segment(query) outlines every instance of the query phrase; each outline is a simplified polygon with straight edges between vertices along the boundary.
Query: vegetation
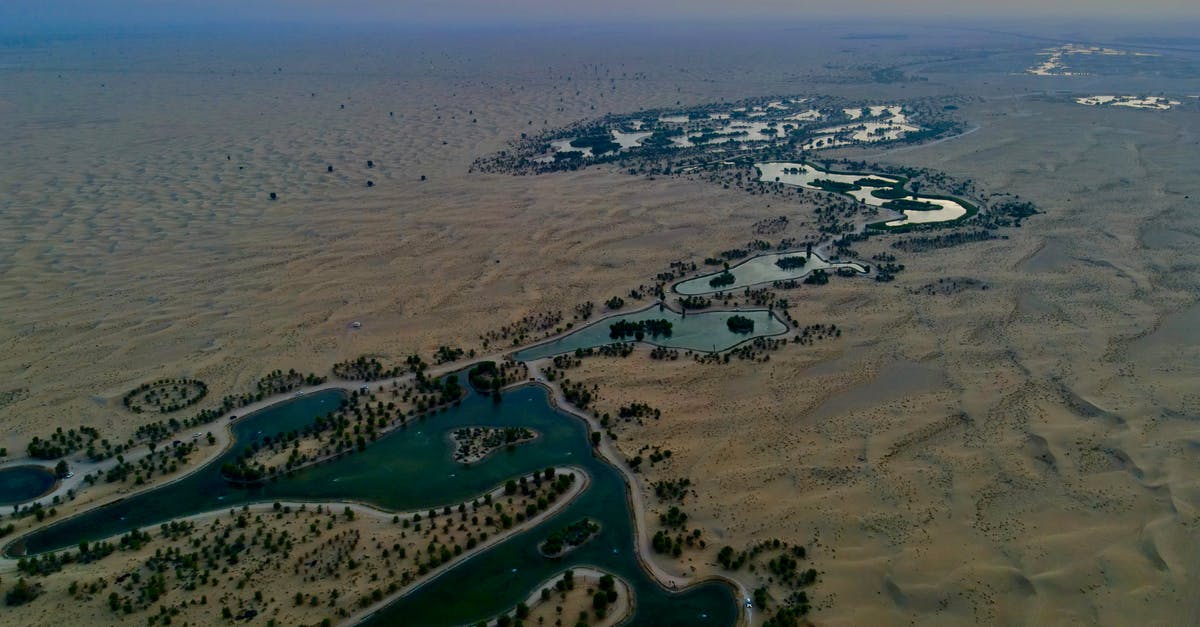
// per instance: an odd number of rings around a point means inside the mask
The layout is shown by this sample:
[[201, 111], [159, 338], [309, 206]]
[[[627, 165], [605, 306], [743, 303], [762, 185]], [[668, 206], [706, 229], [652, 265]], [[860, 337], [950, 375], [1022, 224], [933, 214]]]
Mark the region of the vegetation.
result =
[[807, 262], [807, 257], [803, 255], [795, 255], [793, 256], [787, 256], [778, 258], [775, 262], [776, 266], [782, 269], [792, 269], [804, 267]]
[[824, 269], [816, 269], [803, 279], [804, 284], [819, 285], [823, 285], [827, 284], [829, 279], [828, 274]]
[[72, 429], [65, 431], [60, 426], [47, 438], [43, 439], [36, 436], [32, 438], [26, 448], [28, 454], [33, 458], [51, 460], [60, 458], [85, 448], [91, 450], [100, 438], [98, 430], [90, 427], [82, 426], [77, 429]]
[[717, 558], [718, 562], [727, 570], [738, 570], [745, 562], [748, 556], [745, 552], [739, 554], [735, 554], [735, 550], [730, 546], [724, 546], [718, 553]]
[[633, 337], [640, 341], [647, 335], [654, 337], [671, 337], [673, 325], [668, 319], [652, 319], [642, 321], [634, 321], [620, 320], [610, 325], [610, 337], [619, 341], [629, 337]]
[[38, 597], [41, 593], [41, 585], [31, 585], [23, 578], [19, 578], [16, 584], [5, 593], [5, 603], [9, 606], [18, 606], [32, 601]]
[[[563, 314], [561, 310], [529, 314], [517, 321], [487, 332], [479, 337], [482, 342], [483, 348], [487, 349], [491, 345], [496, 344], [516, 346], [529, 341], [549, 336], [554, 333], [562, 331]], [[569, 322], [566, 328], [570, 328]]]
[[600, 525], [586, 517], [553, 532], [541, 543], [540, 549], [543, 554], [550, 557], [556, 557], [561, 555], [566, 551], [579, 546], [590, 540], [600, 529]]
[[[231, 482], [250, 484], [275, 479], [304, 467], [332, 458], [362, 451], [389, 431], [404, 426], [412, 418], [420, 419], [460, 401], [465, 392], [460, 385], [456, 374], [438, 379], [427, 377], [418, 359], [409, 359], [410, 366], [416, 370], [415, 381], [410, 385], [392, 381], [390, 390], [391, 400], [386, 403], [368, 391], [354, 391], [335, 411], [314, 418], [312, 422], [298, 429], [262, 436], [245, 444], [239, 457], [226, 463], [222, 468], [222, 475]], [[380, 385], [378, 392], [384, 392], [386, 388]]]
[[500, 371], [495, 362], [489, 360], [480, 362], [471, 368], [468, 373], [468, 380], [472, 387], [477, 391], [485, 393], [501, 388], [504, 384]]
[[685, 477], [672, 480], [664, 480], [652, 483], [656, 495], [660, 502], [682, 502], [686, 496], [691, 485], [690, 479]]
[[439, 346], [435, 353], [434, 358], [436, 364], [450, 363], [461, 359], [466, 353], [462, 348], [445, 346]]
[[664, 527], [673, 528], [680, 528], [684, 526], [689, 516], [677, 507], [673, 505], [669, 508], [667, 512], [660, 514], [660, 522]]
[[[667, 511], [659, 515], [660, 524], [665, 528], [657, 531], [651, 542], [654, 552], [680, 557], [685, 547], [694, 547], [705, 548], [706, 544], [702, 537], [702, 529], [694, 529], [689, 532], [682, 531], [689, 517], [677, 506], [672, 504]], [[672, 530], [676, 530], [673, 537]]]
[[608, 134], [602, 135], [595, 135], [580, 137], [570, 141], [570, 146], [574, 148], [585, 149], [590, 149], [593, 155], [602, 155], [606, 153], [620, 151], [620, 144], [616, 143]]
[[709, 280], [710, 287], [719, 288], [725, 287], [733, 284], [736, 280], [734, 275], [726, 269], [725, 271]]
[[618, 417], [625, 419], [650, 417], [657, 419], [661, 417], [661, 411], [645, 403], [633, 402], [629, 404], [621, 406], [618, 410]]
[[333, 375], [341, 379], [363, 381], [373, 381], [400, 376], [404, 370], [398, 366], [387, 368], [375, 357], [360, 356], [356, 359], [336, 363], [332, 368]]
[[829, 179], [816, 179], [811, 182], [810, 185], [819, 189], [830, 192], [843, 193], [860, 189], [858, 185], [851, 183], [842, 182]]
[[728, 318], [726, 322], [728, 327], [731, 332], [742, 334], [748, 334], [753, 332], [755, 324], [753, 320], [747, 317], [739, 315], [735, 315]]
[[[113, 576], [92, 580], [72, 579], [73, 573], [65, 572], [58, 579], [72, 581], [67, 597], [53, 601], [92, 605], [86, 611], [106, 609], [115, 622], [136, 614], [134, 622], [151, 625], [194, 624], [250, 620], [256, 615], [276, 615], [285, 604], [325, 625], [340, 620], [434, 574], [455, 559], [561, 503], [577, 476], [548, 468], [513, 480], [514, 489], [507, 495], [493, 491], [478, 499], [418, 513], [389, 516], [393, 524], [372, 525], [368, 536], [356, 522], [361, 515], [350, 507], [265, 505], [243, 506], [202, 522], [176, 521], [161, 524], [157, 530], [133, 530], [116, 541], [82, 542], [75, 548], [19, 559], [16, 566], [22, 578], [6, 595], [10, 606], [36, 599], [42, 585], [24, 580], [51, 576], [58, 572], [99, 561], [119, 552], [129, 555], [113, 565]], [[283, 582], [289, 586], [286, 596], [274, 597]]]
[[304, 375], [292, 369], [286, 372], [276, 369], [256, 383], [256, 393], [252, 395], [245, 395], [240, 399], [243, 406], [270, 396], [290, 392], [301, 387], [318, 385], [325, 382], [326, 378], [312, 374]]
[[873, 190], [870, 194], [876, 198], [888, 200], [903, 199], [912, 195], [901, 186], [898, 185], [893, 187], [889, 186]]
[[204, 382], [196, 379], [180, 378], [176, 379], [162, 379], [149, 383], [144, 383], [122, 397], [124, 406], [135, 413], [151, 410], [161, 413], [173, 412], [198, 403], [207, 395], [208, 389]]
[[991, 240], [1001, 238], [985, 228], [980, 230], [954, 232], [933, 236], [920, 236], [897, 240], [891, 243], [892, 248], [907, 252], [922, 252], [935, 249], [954, 247], [970, 243]]
[[905, 199], [902, 198], [893, 200], [883, 203], [883, 207], [897, 212], [910, 211], [931, 211], [940, 210], [941, 206], [926, 201]]
[[484, 458], [492, 452], [502, 447], [512, 448], [517, 444], [533, 440], [536, 436], [536, 432], [524, 427], [468, 427], [454, 430], [451, 434], [451, 438], [455, 445], [453, 456], [454, 460], [461, 463], [473, 463]]

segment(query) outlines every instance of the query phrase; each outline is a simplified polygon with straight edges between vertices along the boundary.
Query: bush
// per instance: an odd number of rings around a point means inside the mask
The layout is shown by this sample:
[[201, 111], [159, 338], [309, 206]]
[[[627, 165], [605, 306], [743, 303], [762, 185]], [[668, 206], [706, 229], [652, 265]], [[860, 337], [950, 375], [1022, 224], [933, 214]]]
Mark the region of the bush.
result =
[[29, 585], [24, 578], [19, 578], [17, 584], [5, 594], [5, 601], [8, 606], [18, 606], [30, 602], [39, 596], [41, 592], [40, 585]]

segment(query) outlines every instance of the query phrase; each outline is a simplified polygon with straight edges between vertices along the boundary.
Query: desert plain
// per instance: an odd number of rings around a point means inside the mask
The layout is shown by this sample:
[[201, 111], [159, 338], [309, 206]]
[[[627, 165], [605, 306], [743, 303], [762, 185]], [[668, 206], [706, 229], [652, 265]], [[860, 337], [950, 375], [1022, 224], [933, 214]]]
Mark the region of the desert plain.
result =
[[[797, 323], [838, 325], [840, 336], [768, 351], [769, 360], [653, 360], [644, 345], [625, 358], [588, 358], [566, 375], [597, 390], [594, 410], [613, 413], [635, 401], [661, 409], [661, 418], [618, 422], [612, 447], [627, 459], [659, 446], [672, 455], [633, 474], [633, 495], [651, 512], [648, 536], [666, 505], [655, 498], [652, 482], [688, 478], [691, 489], [681, 506], [709, 544], [705, 550], [642, 557], [681, 581], [720, 574], [752, 589], [769, 582], [762, 570], [727, 572], [714, 559], [719, 546], [742, 548], [777, 538], [803, 546], [820, 577], [808, 594], [814, 624], [1183, 624], [1197, 616], [1200, 376], [1200, 184], [1194, 174], [1200, 139], [1200, 50], [1166, 50], [1173, 72], [1045, 75], [1027, 72], [1048, 44], [998, 33], [920, 30], [900, 39], [859, 37], [860, 28], [831, 29], [805, 38], [783, 28], [645, 31], [634, 25], [561, 33], [482, 32], [343, 35], [189, 33], [173, 38], [35, 41], [0, 49], [0, 389], [0, 443], [12, 458], [57, 426], [89, 425], [119, 442], [152, 418], [125, 411], [121, 397], [143, 382], [165, 377], [201, 378], [214, 398], [243, 392], [275, 368], [327, 374], [333, 363], [369, 354], [389, 364], [448, 345], [487, 353], [482, 336], [515, 321], [627, 294], [679, 260], [695, 262], [758, 237], [754, 225], [781, 215], [790, 219], [772, 238], [813, 236], [813, 204], [713, 185], [692, 175], [635, 176], [606, 165], [541, 175], [471, 172], [474, 159], [506, 149], [515, 138], [602, 115], [787, 94], [829, 95], [870, 104], [918, 98], [953, 98], [967, 132], [930, 144], [838, 148], [820, 155], [934, 170], [1036, 203], [1039, 213], [997, 239], [913, 253], [894, 251], [887, 236], [855, 244], [859, 256], [895, 253], [906, 268], [889, 283], [853, 278], [784, 291]], [[1096, 93], [1165, 94], [1182, 104], [1165, 110], [1080, 105], [1074, 98]], [[16, 623], [44, 610], [44, 597], [10, 615]], [[898, 69], [906, 79], [878, 81], [878, 69]]]

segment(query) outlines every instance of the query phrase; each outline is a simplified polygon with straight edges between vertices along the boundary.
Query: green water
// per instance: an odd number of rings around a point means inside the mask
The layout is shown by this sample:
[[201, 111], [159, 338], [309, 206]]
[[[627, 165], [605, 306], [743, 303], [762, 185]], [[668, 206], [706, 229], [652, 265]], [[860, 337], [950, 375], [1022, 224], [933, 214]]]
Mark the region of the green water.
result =
[[[550, 408], [545, 390], [530, 386], [507, 392], [499, 404], [472, 394], [458, 407], [417, 421], [380, 439], [364, 452], [298, 472], [293, 478], [253, 489], [232, 488], [218, 476], [223, 457], [182, 480], [59, 523], [29, 537], [24, 543], [31, 553], [93, 540], [172, 518], [253, 501], [359, 499], [388, 509], [411, 510], [459, 502], [474, 497], [514, 476], [554, 465], [573, 465], [585, 468], [591, 479], [589, 488], [565, 509], [538, 525], [429, 580], [415, 593], [396, 602], [370, 617], [369, 624], [461, 625], [504, 611], [532, 592], [532, 588], [567, 567], [586, 564], [602, 568], [626, 579], [635, 590], [637, 610], [631, 625], [731, 625], [736, 619], [738, 608], [728, 585], [712, 583], [676, 595], [659, 587], [641, 569], [634, 552], [634, 532], [623, 479], [615, 469], [592, 455], [583, 421]], [[473, 426], [528, 426], [543, 436], [530, 443], [497, 453], [469, 468], [452, 462], [448, 432], [458, 427]], [[342, 397], [337, 391], [308, 395], [276, 406], [243, 420], [234, 427], [240, 442], [296, 427], [336, 407]], [[588, 543], [558, 560], [541, 557], [536, 545], [554, 530], [585, 515], [601, 523], [601, 532]]]
[[0, 505], [12, 505], [30, 501], [48, 492], [56, 482], [54, 474], [45, 467], [34, 465], [24, 465], [0, 469]]
[[[514, 355], [518, 361], [528, 361], [564, 353], [611, 344], [617, 341], [610, 337], [610, 325], [620, 320], [633, 322], [654, 319], [667, 319], [673, 323], [672, 335], [668, 337], [646, 337], [645, 341], [663, 347], [701, 351], [722, 351], [753, 338], [781, 334], [787, 330], [787, 326], [767, 310], [751, 310], [736, 312], [705, 312], [683, 315], [667, 308], [652, 307], [645, 310], [601, 320], [581, 328], [566, 336], [519, 351]], [[726, 320], [733, 315], [742, 315], [755, 321], [754, 332], [747, 334], [734, 333], [727, 328]]]
[[748, 286], [778, 281], [801, 279], [817, 269], [822, 269], [832, 272], [841, 267], [847, 267], [861, 274], [868, 270], [865, 266], [852, 262], [829, 262], [815, 253], [807, 257], [807, 261], [803, 267], [786, 269], [778, 267], [775, 262], [782, 257], [806, 256], [804, 251], [770, 253], [753, 257], [729, 269], [735, 280], [732, 284], [718, 288], [712, 287], [709, 282], [713, 277], [720, 275], [722, 270], [676, 283], [673, 289], [677, 294], [694, 295], [713, 293], [720, 291], [728, 292], [741, 289]]

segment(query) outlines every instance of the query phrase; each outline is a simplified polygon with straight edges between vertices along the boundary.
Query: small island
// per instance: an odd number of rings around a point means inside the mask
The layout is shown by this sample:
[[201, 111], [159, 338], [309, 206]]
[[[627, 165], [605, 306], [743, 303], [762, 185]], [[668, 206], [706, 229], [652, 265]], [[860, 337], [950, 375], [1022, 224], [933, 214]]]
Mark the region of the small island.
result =
[[653, 319], [633, 322], [624, 320], [620, 320], [610, 325], [610, 337], [617, 340], [621, 340], [631, 336], [640, 341], [648, 334], [652, 337], [671, 337], [673, 329], [673, 323], [665, 319]]
[[600, 524], [585, 517], [569, 525], [550, 534], [540, 545], [539, 549], [544, 556], [554, 558], [561, 557], [592, 539], [600, 530]]
[[733, 274], [726, 270], [709, 280], [710, 287], [717, 288], [725, 287], [733, 284], [736, 280]]
[[755, 324], [753, 320], [747, 317], [739, 315], [735, 315], [727, 318], [727, 325], [729, 330], [735, 333], [748, 334], [753, 332]]
[[538, 437], [537, 433], [530, 429], [522, 427], [467, 427], [452, 431], [450, 437], [454, 445], [453, 460], [460, 463], [467, 464], [475, 463], [484, 459], [492, 453], [502, 447], [509, 447], [534, 440]]
[[861, 189], [859, 185], [853, 183], [828, 179], [815, 179], [810, 184], [814, 187], [826, 191], [840, 193], [844, 193]]
[[489, 620], [478, 621], [475, 627], [503, 627], [507, 625], [567, 625], [568, 616], [577, 625], [585, 625], [589, 627], [608, 627], [624, 623], [634, 612], [632, 588], [625, 580], [600, 570], [589, 567], [578, 567], [566, 571], [542, 584], [524, 601], [508, 612]]
[[774, 262], [776, 266], [782, 269], [792, 269], [804, 267], [807, 262], [807, 257], [803, 255], [795, 255], [789, 256], [781, 257]]

